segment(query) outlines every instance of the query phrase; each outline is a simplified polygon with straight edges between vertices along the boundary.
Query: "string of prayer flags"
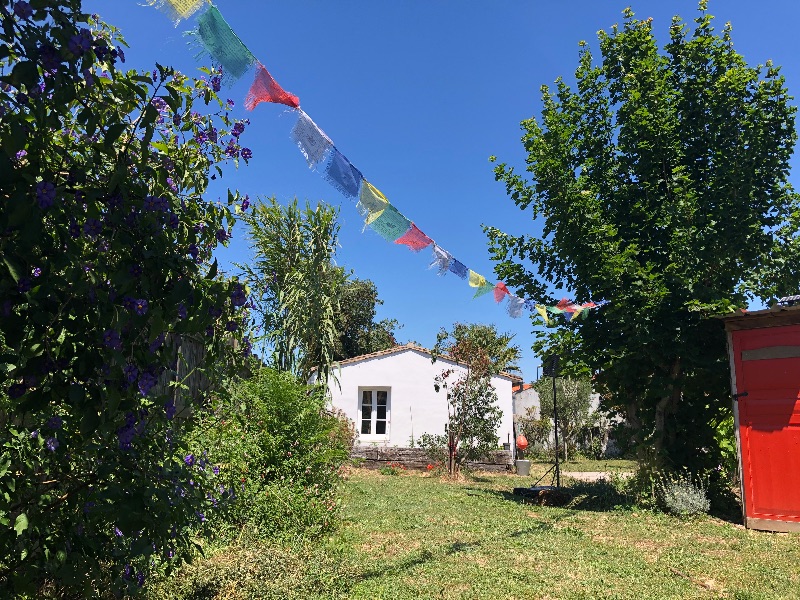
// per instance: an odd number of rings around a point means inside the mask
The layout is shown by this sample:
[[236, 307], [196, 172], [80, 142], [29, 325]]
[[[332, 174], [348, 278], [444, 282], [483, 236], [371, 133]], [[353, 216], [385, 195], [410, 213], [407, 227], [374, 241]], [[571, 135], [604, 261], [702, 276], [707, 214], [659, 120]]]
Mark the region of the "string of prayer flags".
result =
[[197, 23], [197, 28], [194, 33], [205, 50], [218, 65], [222, 67], [223, 73], [223, 84], [231, 85], [245, 74], [257, 61], [254, 56], [241, 41], [225, 20], [217, 8], [212, 4], [209, 9], [199, 16]]
[[389, 204], [385, 209], [376, 214], [369, 216], [374, 218], [368, 222], [369, 227], [377, 233], [387, 241], [393, 242], [399, 238], [409, 229], [411, 222], [396, 209], [393, 205]]
[[449, 266], [449, 272], [453, 273], [462, 279], [467, 279], [470, 271], [466, 266], [457, 259], [453, 259]]
[[516, 296], [509, 294], [509, 299], [507, 305], [506, 310], [510, 317], [514, 318], [518, 318], [522, 316], [525, 303], [524, 300]]
[[505, 296], [510, 294], [509, 290], [504, 282], [498, 282], [494, 287], [494, 296], [495, 302], [499, 303], [503, 300]]
[[224, 85], [230, 85], [255, 66], [255, 75], [244, 102], [246, 109], [251, 111], [262, 102], [282, 104], [293, 108], [297, 118], [291, 132], [291, 138], [303, 154], [310, 168], [316, 170], [322, 164], [321, 175], [344, 196], [357, 200], [357, 209], [365, 219], [365, 224], [387, 241], [407, 246], [416, 253], [431, 245], [433, 256], [430, 268], [436, 267], [440, 277], [450, 272], [467, 281], [475, 289], [475, 298], [491, 293], [498, 304], [508, 297], [505, 311], [513, 318], [519, 318], [525, 310], [539, 314], [547, 325], [553, 323], [549, 315], [562, 314], [571, 321], [579, 317], [585, 319], [590, 309], [606, 305], [606, 301], [577, 304], [564, 297], [556, 306], [545, 306], [512, 294], [504, 282], [489, 283], [485, 277], [470, 269], [440, 246], [393, 206], [381, 192], [364, 178], [361, 172], [335, 147], [334, 143], [300, 107], [299, 98], [283, 89], [242, 42], [210, 0], [145, 0], [149, 4], [167, 14], [176, 24], [179, 20], [188, 18], [205, 6], [209, 7], [197, 17], [196, 29], [188, 33], [222, 70]]
[[359, 191], [363, 177], [360, 171], [350, 163], [346, 157], [334, 147], [329, 154], [323, 176], [328, 182], [345, 196], [351, 198], [355, 198], [359, 196]]
[[180, 20], [189, 18], [205, 4], [207, 0], [147, 0], [148, 4], [163, 12], [176, 26]]
[[314, 168], [323, 161], [328, 153], [333, 147], [333, 142], [314, 122], [303, 110], [298, 108], [297, 111], [299, 115], [291, 133], [291, 137], [297, 145], [308, 163], [310, 168]]
[[264, 66], [260, 63], [257, 63], [254, 80], [246, 97], [244, 105], [247, 110], [252, 111], [259, 103], [268, 102], [282, 104], [289, 106], [293, 108], [298, 108], [300, 103], [297, 96], [287, 92], [278, 84]]
[[400, 244], [408, 246], [413, 252], [418, 252], [433, 244], [433, 240], [424, 233], [412, 222], [410, 228], [399, 238], [395, 240], [395, 244]]
[[433, 260], [428, 268], [436, 267], [438, 272], [436, 273], [440, 276], [444, 276], [449, 270], [450, 265], [453, 260], [453, 256], [451, 254], [434, 243], [433, 246]]

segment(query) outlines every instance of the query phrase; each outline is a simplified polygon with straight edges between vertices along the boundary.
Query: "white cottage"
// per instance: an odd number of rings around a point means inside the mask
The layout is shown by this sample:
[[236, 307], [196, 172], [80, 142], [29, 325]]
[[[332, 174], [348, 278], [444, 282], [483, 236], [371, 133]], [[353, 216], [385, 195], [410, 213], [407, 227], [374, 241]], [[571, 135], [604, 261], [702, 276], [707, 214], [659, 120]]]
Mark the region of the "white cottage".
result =
[[[333, 405], [355, 422], [359, 436], [357, 444], [364, 446], [370, 445], [408, 447], [423, 433], [442, 434], [448, 417], [446, 391], [435, 392], [434, 378], [447, 368], [466, 373], [465, 365], [441, 357], [433, 364], [431, 351], [413, 344], [405, 344], [389, 349], [341, 361], [337, 374], [340, 386], [333, 382], [329, 384]], [[492, 384], [498, 396], [498, 404], [503, 414], [498, 433], [498, 445], [512, 440], [513, 430], [512, 385], [521, 379], [503, 372], [492, 378]]]

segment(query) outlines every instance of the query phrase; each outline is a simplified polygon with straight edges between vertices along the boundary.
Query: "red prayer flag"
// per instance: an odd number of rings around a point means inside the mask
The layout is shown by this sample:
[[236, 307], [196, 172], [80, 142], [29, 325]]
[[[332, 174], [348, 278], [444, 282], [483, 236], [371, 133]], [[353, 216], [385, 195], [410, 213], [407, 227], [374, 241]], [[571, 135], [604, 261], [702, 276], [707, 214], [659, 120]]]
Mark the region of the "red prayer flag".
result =
[[494, 298], [497, 303], [501, 302], [505, 296], [510, 293], [505, 283], [503, 282], [498, 282], [494, 289]]
[[416, 225], [412, 223], [409, 229], [399, 238], [394, 243], [406, 245], [414, 252], [418, 252], [425, 248], [433, 243], [433, 240], [416, 227]]
[[259, 63], [256, 68], [256, 72], [254, 80], [245, 100], [245, 106], [247, 110], [253, 110], [260, 102], [270, 102], [283, 104], [294, 108], [298, 108], [300, 104], [299, 97], [285, 91], [273, 78], [264, 66]]

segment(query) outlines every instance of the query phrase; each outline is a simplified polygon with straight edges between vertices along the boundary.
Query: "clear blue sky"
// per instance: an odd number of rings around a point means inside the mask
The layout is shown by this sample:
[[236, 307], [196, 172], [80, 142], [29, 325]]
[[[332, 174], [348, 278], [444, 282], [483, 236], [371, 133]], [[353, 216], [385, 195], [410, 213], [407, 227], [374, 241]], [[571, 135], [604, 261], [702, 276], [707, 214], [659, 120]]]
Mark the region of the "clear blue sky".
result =
[[[494, 181], [489, 155], [519, 166], [525, 163], [518, 122], [540, 113], [539, 87], [563, 76], [570, 82], [577, 63], [578, 41], [587, 40], [597, 55], [596, 32], [621, 22], [626, 0], [529, 1], [409, 0], [402, 2], [299, 0], [281, 2], [218, 0], [217, 6], [238, 35], [285, 89], [299, 95], [303, 109], [321, 126], [356, 167], [429, 236], [473, 270], [495, 280], [481, 224], [493, 225], [512, 233], [535, 233], [540, 229], [506, 197], [503, 186]], [[341, 208], [340, 264], [375, 282], [383, 302], [378, 318], [394, 317], [404, 324], [398, 339], [432, 346], [438, 329], [458, 321], [496, 324], [500, 330], [514, 333], [525, 357], [521, 363], [526, 381], [534, 379], [539, 361], [530, 350], [533, 326], [529, 318], [510, 319], [489, 295], [472, 301], [472, 288], [452, 274], [441, 278], [428, 269], [430, 250], [415, 255], [404, 247], [390, 244], [368, 229], [365, 233], [355, 206], [309, 169], [288, 135], [293, 121], [282, 106], [261, 104], [250, 114], [241, 106], [252, 79], [249, 74], [224, 93], [236, 102], [235, 116], [248, 116], [252, 122], [242, 139], [255, 155], [249, 166], [228, 170], [215, 195], [223, 196], [227, 186], [261, 198], [324, 200]], [[800, 90], [796, 40], [800, 9], [798, 0], [710, 0], [709, 12], [717, 17], [717, 28], [731, 20], [735, 47], [752, 66], [770, 59], [782, 67], [791, 94]], [[195, 76], [200, 65], [183, 35], [193, 21], [175, 26], [161, 13], [138, 0], [84, 0], [84, 9], [119, 27], [131, 47], [126, 53], [128, 67], [150, 70], [156, 61]], [[697, 16], [696, 0], [643, 0], [630, 4], [639, 18], [653, 17], [657, 38], [663, 46], [672, 15], [679, 14], [687, 21]], [[231, 247], [218, 253], [223, 265], [247, 260], [249, 253], [244, 229], [238, 227]]]

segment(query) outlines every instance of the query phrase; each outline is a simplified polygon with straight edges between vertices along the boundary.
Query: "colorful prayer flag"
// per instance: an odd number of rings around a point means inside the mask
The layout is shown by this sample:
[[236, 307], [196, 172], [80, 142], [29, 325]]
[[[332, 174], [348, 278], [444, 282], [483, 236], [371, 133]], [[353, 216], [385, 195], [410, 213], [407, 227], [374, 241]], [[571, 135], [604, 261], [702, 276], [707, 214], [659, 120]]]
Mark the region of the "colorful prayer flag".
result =
[[434, 243], [433, 248], [433, 261], [430, 265], [429, 268], [437, 267], [439, 276], [443, 276], [448, 272], [450, 265], [453, 260], [453, 256], [451, 254]]
[[482, 296], [492, 292], [496, 286], [488, 282], [478, 287], [472, 299], [478, 298]]
[[487, 285], [487, 281], [485, 277], [469, 269], [469, 280], [468, 282], [471, 287], [479, 288]]
[[299, 97], [287, 92], [278, 84], [267, 70], [262, 64], [258, 63], [253, 83], [245, 99], [245, 109], [252, 111], [260, 102], [269, 102], [283, 104], [295, 108], [299, 108]]
[[498, 282], [494, 288], [494, 298], [497, 303], [500, 303], [506, 295], [509, 295], [510, 293], [507, 287], [504, 282]]
[[393, 242], [403, 235], [409, 229], [411, 222], [396, 209], [393, 205], [389, 204], [386, 209], [377, 214], [376, 218], [369, 223], [369, 227], [389, 242]]
[[507, 313], [513, 318], [519, 318], [522, 314], [524, 306], [524, 300], [516, 296], [509, 294], [509, 298], [506, 309]]
[[433, 240], [424, 233], [412, 222], [409, 230], [394, 242], [397, 244], [407, 245], [413, 252], [418, 252], [432, 244]]
[[383, 194], [366, 180], [362, 184], [357, 207], [361, 215], [369, 220], [369, 216], [383, 211], [390, 203]]
[[180, 20], [189, 18], [205, 4], [207, 0], [147, 0], [148, 4], [156, 8], [166, 14], [168, 18], [173, 21], [176, 26]]
[[241, 77], [257, 62], [254, 56], [241, 41], [225, 20], [217, 8], [213, 5], [198, 18], [198, 25], [195, 33], [198, 37], [201, 45], [217, 64], [223, 68], [223, 81], [226, 85], [230, 85]]
[[458, 260], [453, 258], [448, 268], [450, 272], [456, 275], [462, 279], [467, 279], [469, 271], [467, 267], [462, 263]]
[[535, 309], [543, 319], [546, 325], [550, 325], [550, 320], [549, 320], [547, 308], [543, 305], [537, 305], [539, 304], [535, 305]]
[[350, 163], [346, 157], [334, 147], [330, 153], [323, 176], [329, 183], [347, 197], [354, 198], [359, 196], [359, 191], [363, 177], [360, 171]]
[[291, 133], [291, 137], [298, 146], [306, 159], [310, 168], [313, 168], [325, 159], [328, 153], [333, 147], [333, 142], [302, 109], [297, 109], [298, 115], [298, 119]]

